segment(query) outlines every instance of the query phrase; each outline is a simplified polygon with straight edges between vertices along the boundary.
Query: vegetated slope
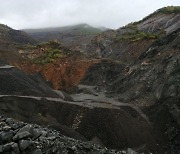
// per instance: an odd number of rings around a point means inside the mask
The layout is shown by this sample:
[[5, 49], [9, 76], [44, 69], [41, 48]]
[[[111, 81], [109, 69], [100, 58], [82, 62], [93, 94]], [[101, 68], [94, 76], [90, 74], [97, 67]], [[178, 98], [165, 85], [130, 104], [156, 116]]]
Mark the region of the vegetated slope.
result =
[[51, 42], [44, 43], [34, 46], [28, 46], [24, 47], [19, 51], [24, 58], [28, 59], [28, 61], [20, 62], [19, 61], [18, 67], [26, 72], [30, 73], [31, 74], [37, 73], [39, 72], [43, 76], [45, 80], [50, 81], [55, 89], [62, 90], [67, 90], [72, 88], [78, 84], [84, 76], [90, 65], [91, 65], [98, 62], [100, 60], [87, 59], [83, 54], [78, 51], [72, 51], [68, 48], [64, 47], [59, 43], [50, 41]]
[[128, 25], [117, 30], [112, 30], [106, 31], [98, 35], [92, 40], [90, 44], [87, 45], [85, 49], [81, 50], [84, 52], [89, 55], [98, 57], [115, 59], [130, 63], [134, 59], [136, 58], [145, 50], [156, 40], [176, 30], [180, 27], [180, 15], [179, 6], [175, 7], [166, 7], [158, 10], [149, 16], [138, 22], [135, 22]]
[[15, 30], [5, 25], [1, 24], [0, 25], [0, 44], [20, 44], [18, 43], [23, 44], [32, 44], [36, 42], [29, 36], [24, 32], [23, 31]]
[[71, 26], [52, 28], [38, 29], [28, 29], [22, 30], [26, 32], [30, 35], [30, 36], [39, 42], [55, 41], [59, 41], [64, 45], [71, 48], [76, 50], [76, 49], [80, 48], [86, 44], [89, 43], [92, 38], [96, 35], [102, 32], [104, 29], [103, 30], [100, 28], [95, 28], [90, 26], [86, 24], [81, 24], [77, 25]]

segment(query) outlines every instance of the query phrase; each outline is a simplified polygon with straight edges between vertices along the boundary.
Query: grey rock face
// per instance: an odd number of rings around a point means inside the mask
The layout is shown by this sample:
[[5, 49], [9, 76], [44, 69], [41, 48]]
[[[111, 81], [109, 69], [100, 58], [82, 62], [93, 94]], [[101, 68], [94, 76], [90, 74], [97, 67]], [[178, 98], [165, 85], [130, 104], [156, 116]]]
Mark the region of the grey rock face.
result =
[[25, 131], [26, 132], [21, 132], [16, 134], [13, 138], [14, 141], [26, 138], [30, 137], [31, 135], [29, 132]]
[[4, 143], [10, 141], [12, 140], [10, 139], [12, 139], [14, 135], [12, 130], [11, 130], [7, 132], [5, 132], [3, 131], [0, 135], [0, 143]]
[[28, 140], [20, 140], [19, 142], [19, 146], [21, 150], [22, 151], [26, 149], [33, 144], [32, 143], [32, 142]]

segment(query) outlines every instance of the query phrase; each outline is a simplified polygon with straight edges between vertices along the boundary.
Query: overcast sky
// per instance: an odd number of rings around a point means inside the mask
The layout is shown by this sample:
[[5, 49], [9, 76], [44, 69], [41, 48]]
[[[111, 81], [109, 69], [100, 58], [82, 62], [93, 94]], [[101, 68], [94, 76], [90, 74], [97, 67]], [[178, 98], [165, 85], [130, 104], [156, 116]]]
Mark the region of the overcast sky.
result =
[[110, 28], [118, 28], [130, 22], [139, 20], [158, 9], [165, 6], [172, 5], [180, 6], [180, 0], [0, 0], [0, 23], [6, 24], [11, 27], [16, 29], [31, 28], [52, 27], [63, 26], [81, 23], [87, 23], [94, 26], [104, 26]]

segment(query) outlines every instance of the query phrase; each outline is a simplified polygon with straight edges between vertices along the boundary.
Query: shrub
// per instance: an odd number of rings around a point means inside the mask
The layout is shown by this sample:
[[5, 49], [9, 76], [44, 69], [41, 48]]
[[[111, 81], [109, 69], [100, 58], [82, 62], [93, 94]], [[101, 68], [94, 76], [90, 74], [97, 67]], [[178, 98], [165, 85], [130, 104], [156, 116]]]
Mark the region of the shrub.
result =
[[163, 8], [162, 8], [157, 11], [157, 12], [162, 13], [168, 14], [171, 13], [180, 13], [180, 6], [168, 6]]
[[50, 49], [46, 51], [42, 56], [35, 59], [34, 60], [35, 63], [42, 64], [44, 65], [45, 64], [54, 62], [56, 58], [57, 58], [65, 56], [65, 52], [64, 54], [61, 50], [57, 49]]
[[132, 42], [144, 39], [155, 39], [159, 38], [159, 35], [151, 33], [147, 33], [136, 30], [137, 31], [135, 31], [131, 33], [126, 33], [121, 36], [116, 36], [115, 38], [115, 42], [128, 41]]

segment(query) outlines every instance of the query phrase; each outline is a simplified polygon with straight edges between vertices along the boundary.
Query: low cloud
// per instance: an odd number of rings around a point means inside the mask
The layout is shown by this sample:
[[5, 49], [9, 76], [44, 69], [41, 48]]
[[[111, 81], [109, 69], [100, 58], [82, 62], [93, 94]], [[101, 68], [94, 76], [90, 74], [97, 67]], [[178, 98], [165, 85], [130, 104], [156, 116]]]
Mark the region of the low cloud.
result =
[[27, 0], [29, 1], [23, 0], [1, 0], [0, 11], [0, 23], [7, 24], [7, 25], [17, 29], [30, 28], [55, 27], [59, 26], [63, 26], [81, 23], [87, 23], [94, 26], [103, 26], [111, 28], [117, 28], [131, 22], [139, 20], [156, 10], [162, 7], [170, 5], [180, 5], [180, 0], [119, 0], [50, 0]]

